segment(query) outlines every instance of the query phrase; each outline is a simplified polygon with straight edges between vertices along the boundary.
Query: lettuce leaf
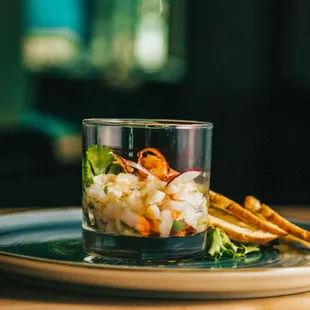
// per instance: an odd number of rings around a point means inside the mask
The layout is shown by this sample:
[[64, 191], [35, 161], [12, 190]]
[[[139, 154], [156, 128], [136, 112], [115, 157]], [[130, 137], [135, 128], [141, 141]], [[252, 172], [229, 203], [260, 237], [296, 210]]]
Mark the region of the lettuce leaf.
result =
[[210, 226], [208, 230], [207, 239], [207, 256], [214, 258], [215, 260], [219, 260], [223, 257], [233, 258], [244, 257], [249, 253], [254, 252], [260, 251], [260, 248], [258, 244], [243, 243], [232, 241], [222, 229], [216, 227]]

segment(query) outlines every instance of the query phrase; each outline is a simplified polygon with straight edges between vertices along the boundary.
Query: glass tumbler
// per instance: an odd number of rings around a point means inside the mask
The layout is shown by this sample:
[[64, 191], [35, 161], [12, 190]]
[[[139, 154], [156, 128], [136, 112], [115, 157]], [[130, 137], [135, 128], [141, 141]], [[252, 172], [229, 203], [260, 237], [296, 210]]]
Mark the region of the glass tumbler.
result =
[[201, 257], [205, 252], [208, 209], [208, 196], [210, 181], [212, 137], [213, 124], [208, 122], [161, 119], [84, 119], [83, 124], [82, 195], [83, 220], [82, 224], [83, 240], [83, 248], [90, 256], [143, 261], [162, 261], [177, 260]]

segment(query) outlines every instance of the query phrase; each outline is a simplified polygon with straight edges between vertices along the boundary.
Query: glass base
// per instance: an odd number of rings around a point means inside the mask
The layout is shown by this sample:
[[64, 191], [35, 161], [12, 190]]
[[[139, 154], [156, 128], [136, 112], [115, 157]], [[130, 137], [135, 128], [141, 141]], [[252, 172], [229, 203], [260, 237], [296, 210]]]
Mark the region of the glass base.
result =
[[205, 254], [206, 232], [183, 237], [157, 237], [151, 236], [147, 237], [129, 236], [110, 234], [103, 233], [87, 229], [83, 227], [82, 231], [83, 235], [83, 250], [93, 258], [89, 262], [97, 263], [100, 262], [100, 257], [102, 257], [104, 261], [111, 259], [119, 259], [131, 261], [140, 261], [163, 262], [197, 258], [201, 257]]

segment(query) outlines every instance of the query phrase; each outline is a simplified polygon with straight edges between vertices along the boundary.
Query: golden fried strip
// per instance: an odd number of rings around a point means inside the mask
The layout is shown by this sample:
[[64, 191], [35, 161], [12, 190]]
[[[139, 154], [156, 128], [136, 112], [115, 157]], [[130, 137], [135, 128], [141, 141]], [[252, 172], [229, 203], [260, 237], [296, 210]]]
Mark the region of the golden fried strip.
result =
[[263, 204], [256, 198], [250, 195], [245, 197], [244, 206], [247, 210], [250, 210], [254, 214], [259, 215], [267, 221], [272, 223], [276, 225], [285, 231], [289, 234], [306, 241], [306, 242], [310, 242], [310, 232], [305, 230], [298, 226], [290, 222], [283, 217], [275, 211], [265, 204]]
[[223, 210], [214, 208], [210, 205], [208, 213], [208, 225], [212, 225], [215, 227], [221, 228], [228, 235], [231, 240], [248, 243], [265, 244], [279, 237], [277, 236], [261, 230], [258, 230], [254, 227], [244, 222], [233, 215], [230, 214]]
[[232, 200], [211, 190], [209, 192], [209, 197], [210, 205], [220, 209], [224, 210], [233, 215], [243, 220], [243, 221], [256, 227], [257, 229], [265, 231], [278, 236], [285, 236], [289, 233], [277, 226], [257, 216], [253, 213]]

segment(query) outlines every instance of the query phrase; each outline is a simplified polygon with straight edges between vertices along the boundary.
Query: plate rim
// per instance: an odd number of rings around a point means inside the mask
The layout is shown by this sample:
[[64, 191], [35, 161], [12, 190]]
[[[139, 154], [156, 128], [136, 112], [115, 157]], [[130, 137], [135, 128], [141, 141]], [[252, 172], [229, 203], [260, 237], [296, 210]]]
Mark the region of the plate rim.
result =
[[[208, 273], [194, 272], [172, 273], [166, 270], [165, 272], [153, 273], [147, 270], [138, 270], [138, 275], [132, 270], [128, 270], [125, 274], [123, 270], [107, 269], [101, 269], [99, 273], [95, 273], [88, 268], [81, 268], [71, 265], [68, 270], [64, 264], [56, 264], [55, 268], [50, 268], [50, 262], [36, 262], [32, 260], [25, 260], [17, 257], [15, 258], [9, 257], [8, 261], [2, 259], [2, 263], [7, 266], [6, 270], [9, 275], [23, 275], [26, 280], [29, 277], [39, 280], [38, 286], [41, 280], [46, 282], [53, 281], [60, 283], [75, 284], [79, 286], [95, 287], [99, 289], [109, 288], [119, 290], [130, 290], [139, 292], [146, 289], [147, 294], [154, 292], [163, 292], [168, 295], [172, 294], [181, 293], [192, 294], [193, 298], [196, 294], [204, 294], [205, 298], [209, 295], [214, 297], [222, 294], [221, 300], [228, 294], [233, 298], [245, 298], [250, 295], [254, 297], [288, 295], [293, 289], [295, 293], [310, 291], [310, 276], [303, 277], [310, 274], [310, 270], [305, 271], [301, 269], [296, 273], [295, 268], [271, 269], [266, 272], [246, 272], [230, 273], [206, 272]], [[272, 283], [272, 289], [265, 287], [266, 282]], [[166, 280], [163, 285], [163, 273]]]
[[[231, 268], [219, 269], [207, 269], [179, 268], [159, 267], [155, 268], [146, 266], [138, 266], [118, 265], [118, 266], [99, 264], [100, 263], [87, 264], [82, 262], [62, 261], [54, 259], [50, 259], [12, 253], [0, 250], [0, 263], [1, 261], [1, 256], [16, 258], [33, 261], [52, 264], [69, 266], [81, 268], [89, 268], [102, 270], [129, 271], [133, 271], [137, 272], [144, 271], [157, 272], [188, 273], [208, 273], [213, 274], [214, 272], [227, 274], [228, 273], [233, 273], [235, 274], [247, 272], [247, 273], [252, 272], [253, 274], [265, 272], [270, 272], [282, 270], [285, 270], [293, 272], [299, 272], [301, 269], [305, 272], [310, 272], [310, 266], [274, 267], [269, 268], [259, 267], [243, 267], [235, 269]], [[41, 207], [24, 210], [16, 210], [0, 213], [0, 220], [2, 216], [15, 215], [26, 213], [55, 211], [74, 210], [81, 210], [81, 207], [75, 206], [67, 206], [63, 207]], [[301, 223], [309, 224], [308, 222], [304, 222], [298, 221]]]
[[[56, 284], [56, 288], [74, 291], [88, 292], [103, 295], [115, 290], [115, 296], [166, 299], [220, 300], [269, 297], [282, 296], [310, 291], [310, 266], [270, 267], [247, 267], [223, 269], [164, 268], [160, 267], [153, 268], [146, 266], [118, 266], [98, 264], [89, 264], [84, 262], [62, 261], [55, 259], [43, 258], [0, 251], [0, 271], [7, 275], [25, 282], [29, 279], [34, 279], [36, 285], [50, 287]], [[63, 208], [51, 208], [27, 210], [20, 212], [8, 213], [17, 216], [24, 212], [49, 211], [56, 210], [60, 211], [71, 209], [79, 210], [78, 206]]]
[[117, 265], [119, 266], [100, 264], [96, 263], [88, 264], [81, 262], [61, 261], [53, 259], [40, 258], [36, 257], [19, 254], [4, 252], [6, 251], [0, 251], [0, 263], [1, 261], [1, 256], [14, 258], [45, 263], [55, 265], [59, 265], [70, 266], [80, 268], [87, 268], [103, 270], [128, 271], [140, 272], [143, 271], [157, 272], [188, 273], [208, 273], [212, 274], [216, 272], [217, 273], [235, 273], [235, 274], [247, 272], [247, 273], [251, 272], [255, 273], [261, 273], [272, 272], [280, 270], [285, 270], [289, 272], [298, 272], [302, 270], [310, 273], [310, 266], [277, 267], [267, 268], [259, 267], [251, 267], [232, 269], [234, 268], [216, 269], [206, 269], [180, 268], [158, 267], [156, 268], [144, 266], [137, 266]]

